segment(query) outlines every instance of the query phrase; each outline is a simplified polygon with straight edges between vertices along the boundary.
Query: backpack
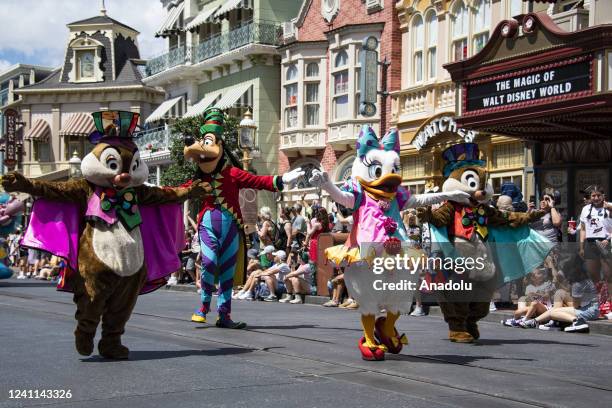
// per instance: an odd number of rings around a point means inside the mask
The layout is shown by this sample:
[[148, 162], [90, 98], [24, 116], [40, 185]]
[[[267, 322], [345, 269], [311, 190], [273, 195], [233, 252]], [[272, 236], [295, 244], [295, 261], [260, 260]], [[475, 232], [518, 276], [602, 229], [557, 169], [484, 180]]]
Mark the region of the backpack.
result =
[[289, 222], [290, 221], [285, 221], [287, 222], [283, 223], [282, 228], [279, 228], [275, 223], [271, 223], [273, 224], [275, 229], [273, 241], [274, 247], [278, 250], [285, 250], [287, 247], [288, 238], [284, 227], [285, 223]]

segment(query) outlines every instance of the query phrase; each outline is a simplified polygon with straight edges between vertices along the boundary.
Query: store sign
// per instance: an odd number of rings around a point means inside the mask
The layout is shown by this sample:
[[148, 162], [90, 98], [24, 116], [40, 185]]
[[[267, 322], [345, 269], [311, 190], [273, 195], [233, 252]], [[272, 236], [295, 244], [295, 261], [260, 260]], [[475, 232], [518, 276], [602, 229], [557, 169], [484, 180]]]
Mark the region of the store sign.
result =
[[580, 61], [571, 63], [563, 62], [552, 68], [546, 67], [534, 70], [530, 69], [528, 73], [510, 73], [489, 81], [485, 80], [472, 84], [466, 83], [466, 99], [465, 112], [475, 111], [483, 109], [505, 107], [511, 108], [516, 104], [547, 99], [553, 97], [559, 97], [578, 92], [591, 90], [591, 85], [592, 57], [584, 57]]
[[18, 112], [13, 109], [6, 109], [3, 114], [4, 115], [5, 131], [5, 152], [4, 165], [10, 170], [14, 170], [17, 163], [17, 132]]
[[472, 142], [478, 133], [478, 132], [458, 127], [456, 122], [452, 116], [441, 116], [431, 120], [427, 125], [421, 127], [414, 139], [412, 145], [418, 150], [420, 150], [427, 144], [428, 140], [442, 133], [448, 132], [457, 134], [460, 137], [466, 142]]

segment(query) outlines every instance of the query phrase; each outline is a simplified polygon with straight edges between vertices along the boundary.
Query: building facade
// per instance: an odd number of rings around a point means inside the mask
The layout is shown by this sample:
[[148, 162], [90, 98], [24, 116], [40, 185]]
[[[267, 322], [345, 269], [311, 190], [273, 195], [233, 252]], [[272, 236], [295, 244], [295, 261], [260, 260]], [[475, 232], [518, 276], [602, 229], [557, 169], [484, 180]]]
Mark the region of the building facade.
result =
[[560, 1], [544, 8], [542, 12], [525, 14], [516, 18], [503, 21], [492, 31], [489, 43], [477, 54], [459, 63], [451, 63], [446, 66], [457, 86], [458, 100], [457, 123], [479, 132], [505, 134], [525, 141], [532, 151], [536, 196], [545, 188], [551, 187], [561, 192], [562, 200], [559, 207], [567, 209], [568, 216], [579, 214], [584, 190], [589, 186], [600, 184], [608, 194], [612, 169], [612, 146], [610, 140], [612, 100], [612, 2], [590, 0], [583, 2]]
[[94, 129], [91, 112], [101, 110], [123, 110], [141, 113], [141, 118], [148, 116], [163, 100], [163, 92], [143, 84], [141, 80], [143, 65], [137, 43], [138, 31], [107, 16], [104, 8], [98, 16], [68, 24], [69, 34], [65, 54], [65, 63], [40, 82], [15, 90], [20, 97], [19, 109], [24, 128], [23, 139], [23, 173], [32, 178], [60, 179], [69, 177], [69, 160], [75, 156], [81, 158], [93, 147], [86, 138]]
[[335, 182], [340, 183], [349, 175], [355, 154], [354, 146], [360, 127], [366, 124], [370, 125], [380, 134], [389, 128], [391, 117], [391, 98], [379, 96], [376, 105], [376, 115], [369, 117], [361, 115], [359, 107], [361, 66], [360, 57], [363, 40], [368, 37], [375, 37], [378, 41], [377, 49], [380, 62], [386, 60], [389, 64], [385, 69], [378, 67], [379, 91], [385, 86], [387, 91], [397, 90], [400, 86], [401, 49], [399, 23], [394, 0], [305, 0], [298, 17], [284, 26], [284, 44], [281, 48], [281, 111], [279, 165], [281, 172], [298, 167], [306, 168], [307, 175], [297, 188], [284, 193], [283, 198], [286, 203], [298, 201], [304, 196], [308, 199], [318, 198], [321, 193], [307, 183], [309, 171], [313, 168], [321, 168], [327, 171]]
[[[168, 48], [164, 54], [147, 61], [145, 84], [163, 88], [166, 93], [166, 101], [146, 119], [150, 129], [142, 137], [142, 146], [145, 150], [150, 146], [149, 153], [144, 155], [145, 161], [161, 170], [170, 163], [168, 145], [171, 141], [170, 130], [172, 122], [178, 118], [191, 117], [200, 114], [208, 107], [217, 107], [225, 110], [228, 115], [241, 118], [248, 108], [252, 110], [254, 119], [258, 127], [252, 165], [259, 174], [276, 174], [279, 170], [277, 163], [280, 99], [280, 61], [277, 48], [280, 43], [282, 22], [295, 18], [301, 4], [301, 0], [160, 0], [168, 15], [156, 34], [166, 39]], [[274, 207], [272, 194], [262, 192], [258, 197], [259, 204]]]
[[473, 142], [478, 143], [496, 193], [503, 182], [512, 181], [528, 196], [533, 192], [532, 172], [529, 152], [520, 140], [489, 132], [480, 132], [460, 127], [456, 121], [456, 99], [455, 86], [449, 73], [442, 66], [448, 62], [462, 61], [478, 53], [485, 47], [493, 30], [499, 21], [517, 16], [528, 10], [530, 5], [520, 0], [461, 0], [419, 1], [405, 0], [397, 3], [402, 35], [402, 89], [392, 94], [393, 105], [392, 122], [400, 130], [402, 151], [401, 155], [403, 180], [413, 192], [422, 193], [426, 184], [440, 187], [443, 181], [441, 153], [446, 147], [459, 142]]
[[[4, 159], [5, 139], [4, 141], [5, 126], [3, 116], [4, 109], [17, 109], [21, 102], [21, 98], [15, 92], [15, 90], [40, 81], [49, 75], [53, 70], [53, 68], [26, 64], [15, 64], [0, 73], [0, 174], [4, 174], [6, 170], [4, 164]], [[18, 132], [22, 132], [21, 127]]]

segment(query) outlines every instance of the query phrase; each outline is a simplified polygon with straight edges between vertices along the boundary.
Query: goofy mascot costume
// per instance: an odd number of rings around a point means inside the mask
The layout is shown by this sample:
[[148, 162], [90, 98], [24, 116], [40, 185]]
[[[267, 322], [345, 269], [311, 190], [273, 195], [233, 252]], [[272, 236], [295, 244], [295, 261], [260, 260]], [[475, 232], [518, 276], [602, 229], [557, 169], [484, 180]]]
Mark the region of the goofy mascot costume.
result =
[[299, 167], [281, 176], [257, 176], [239, 168], [239, 162], [224, 145], [223, 135], [224, 125], [224, 116], [222, 111], [216, 108], [209, 108], [204, 113], [204, 124], [200, 129], [200, 137], [185, 136], [184, 157], [198, 164], [196, 178], [208, 184], [205, 194], [199, 197], [202, 201], [197, 224], [200, 243], [202, 264], [201, 277], [201, 306], [192, 316], [191, 320], [198, 323], [206, 323], [206, 316], [209, 311], [216, 280], [218, 284], [218, 296], [217, 305], [218, 317], [216, 323], [216, 327], [240, 329], [247, 327], [245, 323], [234, 321], [230, 318], [232, 289], [235, 283], [243, 282], [245, 271], [245, 248], [246, 242], [243, 230], [243, 222], [239, 202], [239, 190], [244, 187], [258, 190], [281, 191], [284, 186], [296, 180], [304, 174]]

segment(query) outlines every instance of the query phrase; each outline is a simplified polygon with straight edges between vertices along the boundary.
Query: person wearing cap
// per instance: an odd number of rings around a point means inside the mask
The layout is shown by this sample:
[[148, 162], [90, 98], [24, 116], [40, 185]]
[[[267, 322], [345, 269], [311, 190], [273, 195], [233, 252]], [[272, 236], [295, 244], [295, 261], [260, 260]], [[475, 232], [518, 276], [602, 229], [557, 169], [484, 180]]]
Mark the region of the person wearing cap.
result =
[[230, 149], [226, 149], [223, 137], [224, 130], [224, 112], [217, 108], [208, 108], [203, 112], [204, 123], [199, 130], [199, 135], [184, 135], [185, 146], [183, 152], [185, 160], [197, 163], [196, 177], [211, 184], [212, 191], [201, 194], [202, 206], [198, 216], [198, 230], [201, 242], [202, 264], [202, 282], [201, 307], [194, 312], [190, 320], [204, 324], [209, 310], [216, 279], [219, 283], [217, 306], [218, 317], [215, 326], [222, 328], [242, 329], [246, 327], [246, 323], [232, 321], [231, 316], [231, 305], [233, 285], [244, 283], [246, 267], [246, 241], [243, 229], [243, 221], [239, 203], [239, 189], [248, 188], [257, 190], [282, 191], [285, 185], [293, 183], [305, 173], [299, 167], [280, 176], [258, 176], [245, 171]]
[[287, 275], [284, 280], [287, 292], [287, 296], [279, 301], [281, 303], [287, 303], [298, 304], [303, 302], [302, 295], [310, 294], [310, 286], [312, 267], [309, 261], [308, 253], [302, 252], [298, 259], [299, 264], [298, 268]]
[[277, 294], [281, 294], [286, 292], [285, 281], [286, 276], [291, 272], [290, 268], [286, 261], [288, 256], [284, 250], [279, 250], [272, 253], [274, 257], [274, 265], [263, 272], [260, 276], [268, 286], [270, 293], [263, 301], [273, 302], [278, 300]]
[[274, 255], [275, 249], [273, 245], [268, 245], [258, 254], [256, 251], [250, 250], [251, 254], [258, 257], [257, 265], [259, 266], [252, 270], [247, 279], [242, 289], [235, 294], [232, 298], [242, 300], [254, 300], [254, 290], [262, 273], [274, 264]]

